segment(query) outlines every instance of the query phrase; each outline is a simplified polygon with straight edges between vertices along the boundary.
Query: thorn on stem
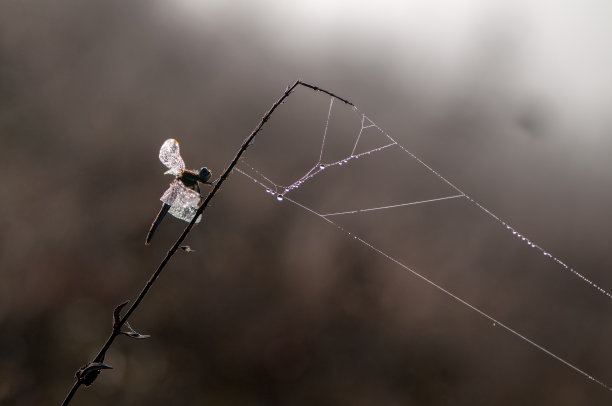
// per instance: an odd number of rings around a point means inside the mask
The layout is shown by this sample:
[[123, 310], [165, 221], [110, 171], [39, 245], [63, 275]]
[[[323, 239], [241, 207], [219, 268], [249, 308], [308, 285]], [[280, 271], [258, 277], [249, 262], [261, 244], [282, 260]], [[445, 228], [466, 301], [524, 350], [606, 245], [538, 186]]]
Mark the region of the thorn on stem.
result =
[[126, 322], [125, 325], [128, 329], [128, 331], [120, 331], [120, 334], [123, 334], [131, 338], [140, 339], [144, 339], [149, 338], [152, 336], [144, 334], [141, 334], [137, 332], [130, 326], [128, 322]]
[[119, 325], [121, 318], [120, 314], [122, 309], [129, 303], [129, 300], [122, 303], [115, 308], [113, 314], [113, 330], [116, 330], [119, 326]]
[[[149, 338], [150, 335], [141, 334], [135, 331], [126, 320], [123, 325], [127, 327], [127, 331], [119, 331], [116, 333], [125, 335], [132, 338], [140, 339]], [[115, 331], [119, 328], [121, 319], [121, 311], [129, 302], [129, 300], [124, 302], [116, 307], [113, 313], [113, 330]]]
[[90, 386], [95, 380], [99, 374], [102, 369], [112, 369], [112, 367], [101, 362], [91, 362], [78, 370], [75, 375], [78, 381], [86, 386]]

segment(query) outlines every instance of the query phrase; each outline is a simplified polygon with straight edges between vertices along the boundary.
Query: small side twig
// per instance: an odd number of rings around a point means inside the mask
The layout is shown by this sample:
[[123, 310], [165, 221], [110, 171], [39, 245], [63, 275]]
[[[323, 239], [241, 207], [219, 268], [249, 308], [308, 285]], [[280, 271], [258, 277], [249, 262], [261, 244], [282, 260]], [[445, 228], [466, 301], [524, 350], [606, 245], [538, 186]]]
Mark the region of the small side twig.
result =
[[[103, 363], [106, 353], [118, 335], [125, 334], [134, 338], [145, 338], [149, 336], [139, 334], [129, 327], [128, 320], [140, 304], [169, 261], [178, 249], [193, 227], [197, 219], [204, 211], [236, 165], [243, 154], [277, 108], [292, 92], [296, 87], [300, 85], [313, 90], [322, 92], [347, 104], [353, 106], [351, 102], [319, 87], [298, 80], [292, 85], [287, 87], [283, 95], [274, 103], [270, 109], [262, 118], [257, 126], [244, 141], [237, 153], [216, 183], [204, 201], [199, 207], [194, 217], [178, 238], [147, 282], [133, 303], [122, 318], [120, 315], [121, 311], [129, 302], [125, 302], [116, 307], [113, 313], [113, 330], [94, 360], [77, 371], [76, 375], [77, 379], [63, 402], [62, 406], [68, 405], [79, 388], [83, 384], [87, 386], [91, 385], [102, 369], [108, 369], [113, 368]], [[130, 331], [126, 332], [120, 331], [124, 325], [128, 326]]]

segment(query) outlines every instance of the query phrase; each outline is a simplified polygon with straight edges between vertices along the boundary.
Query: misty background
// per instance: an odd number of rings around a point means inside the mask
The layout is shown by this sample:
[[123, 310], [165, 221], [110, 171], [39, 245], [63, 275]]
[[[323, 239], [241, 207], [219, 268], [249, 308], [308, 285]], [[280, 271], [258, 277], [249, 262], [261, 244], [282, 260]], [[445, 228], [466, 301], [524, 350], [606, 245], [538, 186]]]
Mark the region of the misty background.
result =
[[[298, 78], [349, 99], [396, 140], [513, 227], [608, 291], [612, 291], [610, 240], [612, 96], [612, 5], [602, 1], [435, 1], [431, 2], [269, 1], [31, 1], [0, 1], [0, 164], [2, 168], [0, 231], [0, 405], [60, 404], [74, 381], [74, 372], [95, 356], [110, 332], [114, 306], [135, 297], [187, 223], [166, 219], [148, 248], [143, 239], [161, 204], [158, 200], [170, 181], [156, 155], [164, 139], [177, 138], [188, 168], [207, 166], [218, 176], [273, 102]], [[610, 392], [492, 323], [309, 213], [275, 199], [238, 173], [233, 174], [186, 242], [197, 252], [177, 254], [130, 321], [135, 330], [153, 337], [145, 341], [119, 337], [105, 359], [114, 369], [103, 373], [92, 387], [79, 389], [72, 405], [161, 405], [172, 404], [269, 405], [306, 404], [339, 405], [608, 404]], [[342, 225], [365, 237], [407, 265], [605, 383], [612, 384], [610, 299], [517, 239], [489, 217], [465, 202], [413, 207], [410, 211], [342, 220]], [[306, 185], [295, 194], [313, 207], [367, 201], [361, 208], [445, 195], [440, 182], [406, 157], [379, 155], [366, 170], [346, 168], [339, 180]], [[309, 154], [320, 141], [329, 105], [329, 97], [300, 88], [284, 103], [246, 155], [246, 161], [279, 177], [294, 162], [309, 162]], [[353, 124], [338, 102], [331, 119]]]

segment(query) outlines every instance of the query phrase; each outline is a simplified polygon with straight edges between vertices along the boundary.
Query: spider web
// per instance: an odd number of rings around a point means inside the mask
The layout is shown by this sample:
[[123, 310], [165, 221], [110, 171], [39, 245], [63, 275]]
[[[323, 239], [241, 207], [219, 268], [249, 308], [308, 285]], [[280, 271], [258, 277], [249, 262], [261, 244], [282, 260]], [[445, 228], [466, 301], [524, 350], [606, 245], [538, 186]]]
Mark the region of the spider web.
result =
[[[287, 202], [332, 226], [345, 235], [436, 289], [501, 328], [608, 390], [612, 387], [541, 344], [483, 309], [488, 303], [480, 299], [467, 299], [476, 287], [447, 288], [437, 281], [436, 273], [421, 271], [441, 268], [462, 270], [475, 264], [456, 265], [460, 258], [449, 256], [448, 247], [459, 241], [472, 251], [480, 249], [469, 237], [471, 230], [484, 225], [505, 231], [493, 244], [500, 239], [517, 243], [524, 249], [528, 247], [546, 261], [545, 272], [563, 272], [574, 276], [592, 291], [612, 300], [612, 294], [529, 238], [468, 194], [393, 138], [357, 107], [349, 107], [332, 97], [328, 99], [314, 92], [301, 92], [302, 103], [291, 98], [272, 118], [269, 127], [263, 131], [248, 159], [241, 160], [235, 170], [279, 202]], [[492, 247], [490, 258], [492, 264], [503, 260], [502, 254]], [[495, 277], [482, 270], [478, 278], [492, 282]], [[494, 293], [501, 296], [516, 296], [516, 291]], [[439, 277], [443, 279], [453, 274], [451, 270]], [[276, 116], [286, 112], [285, 120]], [[449, 279], [461, 279], [456, 274]]]

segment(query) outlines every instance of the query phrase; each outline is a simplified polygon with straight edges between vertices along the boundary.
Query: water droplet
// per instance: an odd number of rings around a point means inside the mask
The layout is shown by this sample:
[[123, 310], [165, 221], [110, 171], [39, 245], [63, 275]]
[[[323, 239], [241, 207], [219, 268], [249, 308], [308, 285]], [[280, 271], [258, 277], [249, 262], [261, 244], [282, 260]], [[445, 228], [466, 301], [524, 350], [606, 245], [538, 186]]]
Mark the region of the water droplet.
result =
[[279, 202], [282, 201], [283, 201], [283, 196], [282, 194], [278, 194], [276, 198], [278, 202], [279, 200]]
[[271, 189], [266, 189], [266, 193], [271, 194], [273, 193]]
[[319, 167], [320, 171], [321, 170], [325, 169], [325, 165], [324, 164], [320, 164]]

